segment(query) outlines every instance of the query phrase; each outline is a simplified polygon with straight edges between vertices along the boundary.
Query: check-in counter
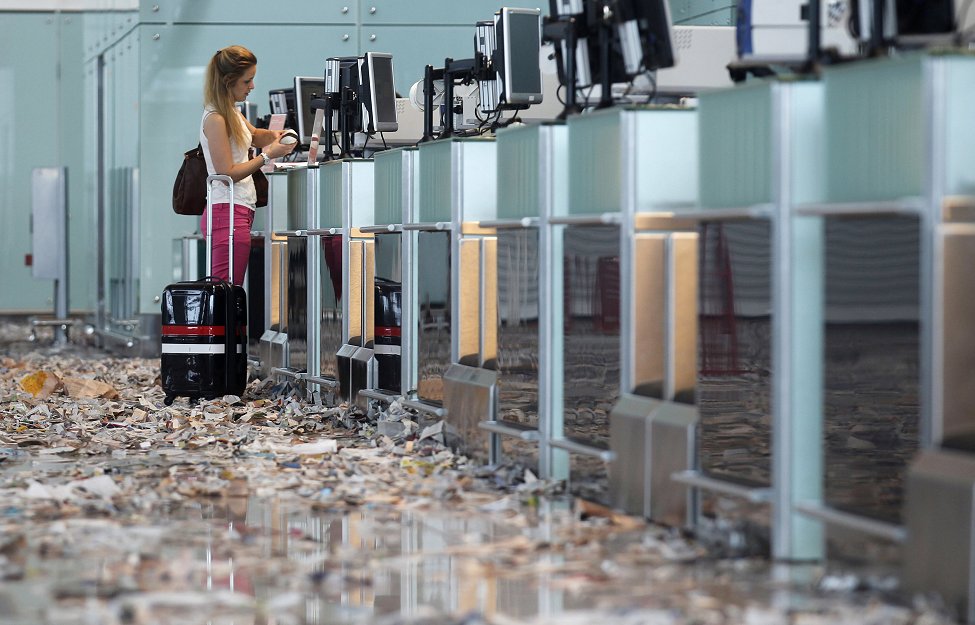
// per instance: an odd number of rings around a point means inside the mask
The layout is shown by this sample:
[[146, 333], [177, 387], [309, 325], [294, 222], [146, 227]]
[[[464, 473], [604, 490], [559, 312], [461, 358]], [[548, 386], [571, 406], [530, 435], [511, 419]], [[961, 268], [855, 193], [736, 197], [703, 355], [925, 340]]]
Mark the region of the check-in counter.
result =
[[[374, 235], [360, 229], [374, 221], [374, 162], [370, 159], [344, 159], [323, 164], [320, 168], [321, 181], [320, 228], [311, 231], [321, 238], [322, 269], [319, 282], [322, 311], [322, 333], [319, 357], [322, 378], [328, 379], [333, 359], [340, 398], [366, 408], [367, 398], [358, 396], [360, 390], [375, 388], [376, 364], [374, 350], [374, 324], [373, 291], [375, 259]], [[330, 343], [335, 338], [336, 320], [332, 316], [332, 325], [325, 326], [325, 310], [341, 304], [341, 345], [334, 352]], [[340, 283], [333, 271], [341, 261]], [[324, 227], [336, 223], [341, 227]]]
[[417, 148], [400, 148], [378, 153], [374, 156], [375, 168], [375, 203], [374, 224], [360, 229], [375, 235], [374, 315], [374, 350], [377, 367], [375, 389], [359, 391], [366, 397], [387, 403], [397, 398], [415, 399], [416, 385], [416, 305], [415, 286], [417, 277], [416, 264], [416, 245], [417, 231], [403, 229], [403, 224], [412, 222], [416, 191]]
[[288, 365], [287, 308], [287, 236], [280, 233], [288, 231], [289, 213], [296, 211], [290, 188], [299, 183], [295, 172], [287, 170], [268, 172], [269, 200], [263, 226], [265, 252], [263, 261], [264, 314], [265, 326], [260, 338], [259, 352], [260, 356], [260, 373], [262, 377], [270, 376], [273, 370], [284, 368]]
[[339, 402], [339, 371], [336, 355], [343, 343], [345, 321], [343, 292], [343, 234], [341, 210], [335, 206], [342, 193], [342, 178], [334, 176], [331, 169], [320, 166], [315, 169], [313, 189], [309, 199], [312, 212], [311, 226], [307, 232], [308, 246], [308, 321], [311, 335], [308, 352], [308, 369], [305, 378], [310, 396], [321, 400], [329, 406]]
[[966, 52], [911, 53], [832, 68], [823, 73], [825, 112], [824, 198], [799, 205], [797, 212], [823, 221], [822, 388], [816, 399], [822, 407], [821, 449], [825, 468], [822, 499], [799, 509], [826, 522], [831, 543], [852, 531], [897, 545], [903, 543], [903, 587], [911, 593], [936, 592], [963, 622], [975, 622], [975, 553], [971, 539], [975, 477], [975, 421], [972, 410], [975, 342], [971, 259], [975, 258], [975, 121], [970, 114], [975, 95], [975, 59]]
[[[561, 305], [553, 305], [554, 352], [562, 356], [551, 372], [555, 403], [550, 447], [568, 454], [566, 472], [571, 489], [578, 495], [647, 517], [666, 517], [682, 525], [689, 506], [686, 486], [669, 482], [672, 471], [692, 466], [691, 448], [696, 421], [691, 374], [690, 397], [673, 391], [673, 377], [661, 363], [679, 356], [694, 363], [693, 333], [677, 346], [662, 340], [672, 317], [692, 318], [695, 314], [693, 267], [696, 239], [693, 233], [675, 232], [674, 211], [693, 207], [697, 180], [697, 117], [692, 109], [629, 106], [568, 119], [568, 190], [564, 205], [557, 205], [548, 220], [552, 242], [553, 283]], [[667, 438], [673, 454], [662, 453], [659, 445]], [[665, 284], [677, 290], [669, 294]]]
[[[315, 169], [300, 167], [273, 173], [269, 179], [274, 185], [284, 187], [270, 194], [274, 205], [270, 213], [272, 220], [271, 240], [272, 290], [274, 280], [278, 281], [277, 293], [270, 294], [278, 303], [278, 334], [272, 348], [271, 374], [300, 382], [307, 371], [308, 332], [307, 315], [307, 273], [308, 269], [307, 232], [310, 223], [309, 194], [309, 183], [315, 179]], [[278, 206], [284, 206], [283, 224], [279, 217]], [[275, 348], [281, 351], [275, 354]]]
[[496, 238], [492, 229], [481, 228], [478, 222], [496, 217], [496, 144], [492, 138], [451, 138], [421, 145], [419, 149], [420, 167], [416, 221], [402, 225], [405, 230], [416, 232], [416, 260], [417, 274], [415, 310], [417, 317], [417, 399], [406, 401], [408, 406], [446, 418], [447, 436], [452, 445], [462, 447], [475, 457], [488, 458], [487, 437], [479, 427], [479, 422], [494, 419], [495, 409], [494, 395], [496, 379], [497, 309]]
[[[749, 526], [757, 536], [767, 528], [767, 540], [757, 541], [747, 549], [771, 547], [771, 556], [789, 559], [818, 559], [824, 548], [821, 521], [800, 513], [798, 505], [819, 502], [821, 491], [821, 470], [822, 317], [823, 234], [821, 218], [797, 213], [796, 206], [822, 198], [826, 157], [823, 85], [818, 80], [764, 82], [703, 94], [699, 100], [700, 162], [699, 208], [693, 213], [699, 224], [698, 285], [698, 363], [696, 395], [699, 414], [698, 471], [683, 471], [677, 478], [701, 493], [701, 515], [724, 517], [729, 526]], [[717, 505], [729, 495], [739, 501], [735, 514], [717, 510]]]
[[552, 295], [549, 228], [544, 227], [554, 205], [565, 202], [567, 191], [567, 128], [564, 122], [514, 127], [500, 131], [497, 136], [497, 214], [495, 219], [480, 221], [481, 228], [496, 231], [497, 337], [497, 409], [493, 419], [482, 421], [479, 425], [489, 436], [489, 461], [494, 464], [511, 459], [545, 478], [564, 476], [564, 461], [558, 469], [553, 458], [558, 454], [564, 460], [564, 452], [558, 452], [549, 446], [553, 425], [552, 389], [549, 377], [543, 374], [561, 361], [553, 352], [549, 302], [560, 301]]

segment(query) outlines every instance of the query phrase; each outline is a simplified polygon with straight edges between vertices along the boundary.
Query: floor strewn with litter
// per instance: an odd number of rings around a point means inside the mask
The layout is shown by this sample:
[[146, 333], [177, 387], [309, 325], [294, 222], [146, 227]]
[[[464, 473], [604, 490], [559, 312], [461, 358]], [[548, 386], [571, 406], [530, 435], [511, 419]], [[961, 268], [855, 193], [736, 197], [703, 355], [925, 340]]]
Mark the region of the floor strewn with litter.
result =
[[376, 416], [299, 401], [289, 387], [254, 379], [243, 395], [192, 405], [182, 399], [165, 408], [155, 360], [117, 358], [77, 342], [58, 349], [41, 341], [28, 344], [26, 323], [0, 323], [0, 625], [163, 625], [484, 624], [823, 625], [827, 624], [938, 625], [954, 622], [932, 601], [903, 601], [894, 578], [809, 565], [772, 565], [760, 558], [730, 557], [678, 532], [610, 512], [566, 495], [563, 486], [538, 480], [522, 467], [480, 467], [444, 447], [440, 424], [425, 422], [396, 405]]

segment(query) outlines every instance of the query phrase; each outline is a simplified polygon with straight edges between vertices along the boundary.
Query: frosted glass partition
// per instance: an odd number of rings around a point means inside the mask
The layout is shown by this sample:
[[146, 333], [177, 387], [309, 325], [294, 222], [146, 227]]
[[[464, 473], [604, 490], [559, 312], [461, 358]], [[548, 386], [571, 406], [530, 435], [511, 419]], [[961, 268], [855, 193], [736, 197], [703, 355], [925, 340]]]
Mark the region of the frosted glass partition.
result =
[[343, 228], [342, 214], [343, 206], [342, 168], [339, 162], [333, 161], [318, 168], [317, 171], [320, 178], [320, 186], [319, 195], [321, 210], [319, 228]]
[[374, 158], [375, 164], [375, 225], [403, 224], [404, 184], [404, 154], [410, 151], [416, 152], [416, 148], [398, 148], [377, 153]]
[[497, 213], [499, 219], [519, 219], [525, 217], [539, 217], [539, 135], [542, 127], [536, 125], [530, 125], [503, 129], [498, 134], [497, 162], [498, 166], [498, 200]]
[[923, 56], [915, 54], [903, 58], [864, 62], [828, 72], [825, 77], [830, 123], [827, 128], [830, 156], [827, 182], [828, 200], [836, 202], [893, 200], [923, 195], [926, 156], [923, 117]]
[[[671, 209], [679, 205], [689, 206], [696, 198], [698, 171], [696, 144], [698, 136], [697, 111], [691, 109], [660, 107], [630, 107], [609, 109], [569, 119], [569, 181], [568, 214], [573, 216], [596, 215], [623, 212], [625, 203], [633, 212], [649, 211], [662, 208]], [[624, 188], [627, 175], [623, 168], [633, 166], [640, 168], [632, 174], [633, 188]]]
[[419, 177], [418, 219], [420, 223], [449, 222], [453, 220], [474, 221], [496, 218], [496, 146], [493, 138], [450, 138], [420, 145], [423, 163]]
[[424, 165], [421, 169], [419, 179], [419, 200], [417, 208], [418, 221], [422, 223], [433, 222], [451, 222], [451, 164], [453, 140], [447, 139], [421, 145], [420, 151]]
[[773, 153], [771, 120], [772, 116], [772, 93], [767, 83], [702, 94], [699, 101], [700, 145], [700, 202], [702, 207], [745, 207], [771, 202], [773, 190]]
[[948, 195], [975, 194], [975, 176], [970, 148], [975, 126], [971, 113], [971, 102], [975, 101], [975, 59], [965, 54], [927, 55], [916, 53], [897, 58], [874, 60], [832, 68], [824, 74], [829, 120], [827, 131], [829, 159], [827, 180], [829, 202], [879, 201], [925, 196], [925, 173], [930, 165], [930, 150], [935, 147], [937, 161], [945, 163], [935, 182]]

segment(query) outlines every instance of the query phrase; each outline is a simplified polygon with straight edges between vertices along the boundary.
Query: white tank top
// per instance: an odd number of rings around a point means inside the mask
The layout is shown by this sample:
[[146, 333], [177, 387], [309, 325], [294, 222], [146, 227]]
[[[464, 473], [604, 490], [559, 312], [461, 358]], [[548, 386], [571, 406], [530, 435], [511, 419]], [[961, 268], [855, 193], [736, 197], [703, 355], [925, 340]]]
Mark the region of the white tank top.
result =
[[[254, 210], [256, 203], [256, 191], [252, 177], [248, 176], [234, 184], [235, 204], [245, 205]], [[242, 116], [238, 115], [235, 121], [243, 126], [247, 137], [247, 144], [243, 146], [238, 145], [234, 140], [230, 138], [232, 156], [234, 164], [248, 162], [248, 152], [252, 139], [252, 135], [243, 120]], [[212, 160], [207, 139], [203, 129], [206, 118], [212, 113], [216, 112], [214, 108], [208, 106], [204, 110], [199, 133], [200, 142], [205, 158], [208, 174], [212, 175], [216, 173]], [[230, 202], [229, 186], [221, 183], [214, 183], [212, 191], [213, 204]]]

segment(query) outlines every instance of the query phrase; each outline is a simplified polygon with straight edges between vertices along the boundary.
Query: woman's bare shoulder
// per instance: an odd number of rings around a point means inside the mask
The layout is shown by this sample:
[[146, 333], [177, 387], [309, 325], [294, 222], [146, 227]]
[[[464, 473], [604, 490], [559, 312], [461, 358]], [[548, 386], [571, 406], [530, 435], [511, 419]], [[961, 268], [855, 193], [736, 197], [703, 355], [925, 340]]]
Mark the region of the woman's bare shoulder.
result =
[[222, 114], [216, 111], [209, 111], [206, 115], [204, 123], [208, 125], [211, 124], [224, 124], [225, 120]]

